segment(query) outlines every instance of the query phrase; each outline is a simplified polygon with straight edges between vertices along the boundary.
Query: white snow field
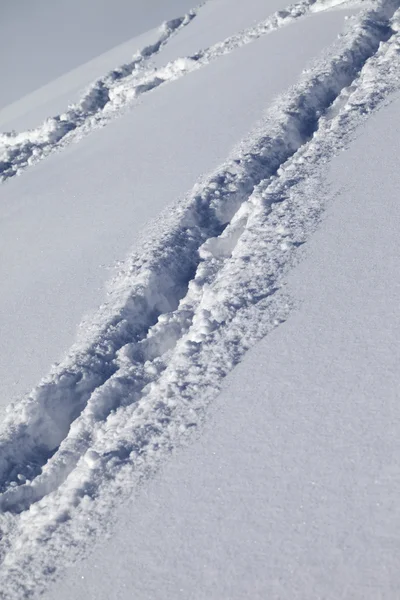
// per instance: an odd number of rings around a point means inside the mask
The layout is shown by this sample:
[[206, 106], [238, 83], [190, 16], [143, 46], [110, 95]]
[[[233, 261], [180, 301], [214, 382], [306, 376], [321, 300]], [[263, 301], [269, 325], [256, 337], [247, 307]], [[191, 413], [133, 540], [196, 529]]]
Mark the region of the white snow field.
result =
[[[400, 219], [397, 200], [399, 143], [396, 128], [400, 107], [400, 0], [347, 2], [304, 0], [288, 7], [281, 2], [209, 0], [198, 7], [171, 2], [169, 20], [158, 29], [145, 33], [144, 4], [138, 3], [138, 37], [79, 67], [75, 57], [67, 65], [75, 70], [38, 91], [23, 89], [31, 95], [5, 108], [0, 123], [11, 123], [16, 131], [0, 135], [0, 273], [2, 282], [0, 362], [2, 410], [0, 428], [0, 598], [174, 598], [219, 599], [270, 598], [397, 598], [400, 581], [397, 495], [400, 491], [398, 380], [399, 286], [397, 241]], [[114, 37], [86, 45], [81, 62], [113, 46]], [[48, 118], [33, 129], [24, 128], [46, 109]], [[111, 4], [95, 10], [106, 16]]]

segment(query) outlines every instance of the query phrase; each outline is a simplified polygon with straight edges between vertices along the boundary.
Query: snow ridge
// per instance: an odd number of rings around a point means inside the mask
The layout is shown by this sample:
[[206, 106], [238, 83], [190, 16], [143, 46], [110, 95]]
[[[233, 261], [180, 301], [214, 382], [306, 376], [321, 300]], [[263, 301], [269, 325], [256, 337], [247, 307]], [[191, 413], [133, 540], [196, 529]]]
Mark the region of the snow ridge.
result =
[[[345, 145], [355, 127], [400, 84], [398, 75], [400, 63], [399, 12], [389, 21], [399, 2], [380, 2], [375, 11], [366, 11], [356, 19], [329, 56], [322, 58], [302, 77], [301, 81], [271, 108], [258, 135], [247, 141], [221, 169], [201, 184], [177, 207], [174, 226], [157, 242], [149, 243], [143, 255], [131, 257], [114, 286], [114, 296], [99, 317], [100, 328], [93, 324], [89, 343], [75, 347], [64, 363], [55, 369], [26, 400], [13, 408], [0, 435], [1, 479], [4, 491], [0, 498], [2, 510], [3, 551], [7, 550], [0, 579], [0, 597], [11, 597], [17, 591], [18, 574], [25, 570], [24, 593], [41, 586], [40, 576], [32, 563], [32, 555], [52, 574], [66, 537], [81, 545], [82, 524], [88, 515], [105, 516], [116, 494], [127, 492], [128, 480], [139, 479], [156, 467], [159, 460], [201, 421], [204, 411], [225, 376], [255, 342], [288, 317], [290, 303], [281, 291], [286, 273], [296, 259], [297, 250], [315, 229], [323, 207], [323, 198], [309, 190], [319, 190], [322, 165]], [[53, 539], [56, 533], [60, 536], [59, 547]]]
[[322, 10], [331, 6], [322, 0], [302, 0], [284, 10], [279, 11], [255, 26], [251, 27], [189, 57], [181, 57], [158, 69], [145, 65], [146, 61], [160, 52], [170, 39], [195, 18], [199, 9], [194, 9], [184, 16], [165, 23], [160, 30], [160, 36], [157, 42], [143, 49], [134, 56], [131, 62], [120, 66], [92, 84], [81, 100], [62, 114], [46, 120], [40, 127], [25, 132], [0, 134], [0, 182], [19, 174], [27, 167], [43, 159], [52, 152], [80, 139], [94, 129], [105, 125], [119, 114], [137, 98], [167, 82], [173, 81], [212, 62], [220, 57], [256, 40], [272, 31], [292, 23], [312, 10]]

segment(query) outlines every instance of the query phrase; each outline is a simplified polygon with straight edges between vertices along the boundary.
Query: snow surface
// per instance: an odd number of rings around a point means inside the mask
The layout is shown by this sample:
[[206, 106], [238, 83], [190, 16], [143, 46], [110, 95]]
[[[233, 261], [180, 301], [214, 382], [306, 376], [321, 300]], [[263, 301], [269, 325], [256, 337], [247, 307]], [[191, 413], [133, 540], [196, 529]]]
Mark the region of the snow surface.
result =
[[[110, 275], [109, 267], [124, 259], [144, 224], [186, 193], [200, 176], [215, 169], [261, 117], [265, 106], [286, 89], [306, 65], [312, 56], [323, 48], [329, 34], [332, 42], [343, 23], [342, 13], [332, 13], [302, 22], [293, 32], [285, 28], [244, 47], [179, 80], [159, 94], [155, 93], [121, 118], [40, 165], [0, 188], [0, 245], [0, 277], [9, 282], [0, 299], [0, 314], [4, 316], [3, 335], [0, 342], [1, 396], [5, 403], [28, 391], [45, 373], [50, 364], [60, 359], [73, 341], [83, 315], [96, 309], [104, 298], [104, 286]], [[271, 79], [268, 89], [259, 74], [257, 58], [265, 52], [262, 72]], [[24, 332], [24, 354], [18, 352], [21, 340], [12, 333], [19, 330]], [[273, 52], [278, 53], [280, 68], [278, 73]], [[50, 149], [55, 141], [50, 133], [48, 137]], [[284, 52], [290, 40], [292, 53]], [[318, 25], [319, 21], [328, 21], [323, 29]], [[10, 365], [9, 353], [16, 357]], [[15, 297], [23, 299], [16, 306]], [[193, 149], [194, 138], [199, 152]], [[311, 42], [303, 44], [308, 35]]]
[[193, 0], [136, 0], [132, 2], [125, 0], [69, 0], [67, 5], [51, 0], [37, 0], [33, 3], [28, 0], [7, 0], [0, 5], [0, 65], [2, 77], [2, 84], [0, 94], [0, 109], [50, 82], [58, 77], [114, 47], [157, 26], [163, 21], [177, 17], [193, 7]]
[[[396, 598], [400, 583], [398, 564], [400, 514], [397, 501], [400, 491], [400, 455], [398, 385], [400, 284], [393, 274], [397, 272], [400, 208], [397, 201], [400, 177], [397, 167], [399, 139], [393, 125], [400, 111], [400, 94], [391, 105], [370, 120], [356, 141], [333, 162], [323, 188], [329, 213], [308, 244], [301, 262], [289, 277], [286, 292], [302, 302], [285, 323], [256, 345], [228, 378], [199, 439], [189, 448], [176, 454], [170, 464], [119, 513], [116, 530], [110, 539], [102, 540], [89, 560], [69, 570], [64, 581], [51, 588], [48, 597], [69, 598], [233, 598]], [[366, 175], [365, 164], [372, 166]]]
[[134, 38], [119, 45], [89, 61], [75, 68], [6, 106], [0, 110], [0, 126], [2, 131], [7, 132], [15, 130], [19, 132], [35, 128], [51, 116], [62, 114], [70, 104], [76, 104], [84, 95], [87, 88], [95, 81], [114, 69], [117, 65], [124, 64], [140, 50], [156, 43], [160, 36], [159, 27]]
[[[395, 498], [398, 476], [396, 423], [398, 278], [396, 268], [397, 182], [393, 174], [398, 141], [391, 127], [398, 113], [400, 80], [399, 1], [385, 0], [356, 4], [305, 0], [286, 9], [272, 4], [260, 23], [251, 22], [262, 4], [254, 0], [242, 21], [238, 4], [222, 30], [214, 23], [228, 3], [213, 0], [154, 31], [133, 58], [100, 76], [74, 105], [30, 131], [2, 135], [1, 264], [7, 286], [2, 296], [2, 398], [15, 398], [0, 426], [0, 598], [37, 596], [48, 587], [47, 597], [229, 598], [394, 597], [398, 583]], [[117, 260], [120, 264], [104, 298], [103, 286]], [[193, 42], [207, 34], [193, 55], [188, 33], [193, 26]], [[86, 312], [74, 345], [76, 328]]]

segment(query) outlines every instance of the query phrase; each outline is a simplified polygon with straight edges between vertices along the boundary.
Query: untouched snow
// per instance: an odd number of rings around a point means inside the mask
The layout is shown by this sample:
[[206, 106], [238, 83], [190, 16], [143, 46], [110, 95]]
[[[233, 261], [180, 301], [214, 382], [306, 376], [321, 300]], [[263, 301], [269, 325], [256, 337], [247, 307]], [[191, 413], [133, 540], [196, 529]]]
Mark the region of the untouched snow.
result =
[[[53, 595], [102, 597], [175, 597], [297, 597], [390, 597], [397, 580], [385, 537], [394, 523], [389, 515], [396, 450], [394, 432], [381, 455], [380, 440], [396, 417], [383, 411], [395, 391], [395, 356], [378, 324], [383, 317], [392, 328], [398, 283], [386, 286], [397, 261], [390, 258], [398, 219], [395, 202], [388, 209], [389, 228], [365, 217], [365, 196], [383, 188], [394, 167], [375, 158], [387, 145], [396, 156], [396, 140], [384, 135], [370, 148], [368, 140], [387, 128], [399, 101], [375, 115], [400, 89], [399, 1], [351, 4], [352, 12], [329, 9], [349, 7], [340, 2], [306, 1], [266, 15], [260, 23], [248, 23], [261, 6], [256, 0], [242, 22], [239, 10], [231, 10], [232, 21], [217, 44], [213, 38], [221, 30], [211, 25], [202, 47], [188, 53], [188, 31], [201, 38], [202, 21], [223, 10], [225, 3], [212, 0], [162, 27], [150, 44], [98, 79], [78, 102], [34, 130], [2, 136], [0, 210], [2, 279], [8, 283], [1, 297], [3, 397], [16, 397], [0, 427], [0, 596], [9, 599], [39, 594], [70, 562], [86, 555], [118, 513], [114, 540], [82, 564], [89, 571], [102, 568], [102, 579], [77, 582], [71, 570]], [[384, 458], [391, 461], [377, 518], [374, 489]], [[213, 496], [216, 462], [208, 454], [214, 444], [226, 469]], [[200, 437], [193, 447], [165, 463], [174, 448], [193, 439], [195, 430]], [[114, 545], [127, 548], [135, 567], [116, 561]], [[104, 300], [103, 286], [112, 265], [124, 258]], [[213, 422], [207, 422], [207, 409], [223, 388]], [[365, 164], [379, 164], [378, 175], [365, 182]], [[369, 578], [364, 575], [375, 559], [383, 568]], [[362, 277], [365, 261], [375, 266], [374, 276]], [[126, 534], [120, 523], [132, 502]], [[391, 179], [386, 197], [393, 197], [397, 181]], [[369, 322], [370, 343], [359, 342]], [[77, 342], [67, 352], [84, 313]], [[366, 254], [361, 240], [376, 240]], [[389, 252], [380, 250], [385, 229]], [[186, 490], [193, 489], [198, 503], [190, 502]], [[366, 369], [370, 374], [360, 385], [359, 376]], [[39, 382], [23, 400], [17, 397]], [[120, 582], [109, 587], [122, 568]], [[44, 378], [50, 363], [61, 358]], [[355, 428], [361, 421], [366, 437]], [[379, 514], [389, 521], [382, 529]]]

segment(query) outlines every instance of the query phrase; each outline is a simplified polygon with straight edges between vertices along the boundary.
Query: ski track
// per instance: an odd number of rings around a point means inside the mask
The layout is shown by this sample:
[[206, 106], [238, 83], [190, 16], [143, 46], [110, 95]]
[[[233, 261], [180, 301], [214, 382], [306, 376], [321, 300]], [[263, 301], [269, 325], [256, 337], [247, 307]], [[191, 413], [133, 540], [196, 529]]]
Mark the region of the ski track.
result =
[[160, 29], [160, 36], [157, 42], [139, 51], [130, 62], [120, 66], [92, 84], [81, 100], [67, 109], [65, 113], [48, 119], [38, 128], [19, 133], [0, 133], [0, 183], [19, 174], [29, 166], [45, 158], [52, 152], [80, 139], [94, 129], [101, 127], [120, 114], [137, 98], [165, 83], [176, 80], [243, 46], [248, 44], [277, 29], [292, 23], [312, 12], [330, 9], [345, 2], [345, 0], [332, 0], [328, 2], [321, 0], [303, 0], [277, 12], [257, 25], [244, 30], [191, 56], [178, 58], [159, 69], [146, 65], [147, 61], [159, 53], [172, 37], [189, 24], [197, 16], [199, 8], [194, 9], [184, 16], [164, 23]]
[[[318, 225], [324, 202], [319, 193], [324, 164], [345, 146], [355, 128], [400, 85], [399, 1], [380, 1], [375, 10], [362, 11], [330, 53], [318, 60], [293, 88], [270, 108], [257, 135], [245, 142], [219, 170], [197, 186], [177, 208], [169, 231], [160, 239], [150, 240], [142, 253], [131, 257], [112, 286], [112, 297], [89, 327], [89, 337], [72, 349], [70, 354], [24, 401], [12, 407], [0, 433], [0, 506], [1, 548], [0, 597], [10, 598], [40, 590], [42, 573], [50, 578], [58, 567], [66, 539], [70, 547], [81, 547], [96, 528], [87, 518], [102, 520], [115, 500], [154, 469], [162, 458], [200, 422], [208, 403], [216, 394], [224, 377], [254, 343], [287, 318], [292, 306], [283, 291], [284, 277], [296, 259], [297, 251]], [[40, 570], [35, 569], [33, 557], [43, 562]]]
[[[129, 361], [136, 362], [140, 370], [150, 355], [150, 360], [168, 350], [161, 345], [172, 346], [193, 321], [193, 307], [177, 308], [187, 294], [188, 288], [198, 269], [204, 269], [203, 256], [212, 251], [215, 238], [221, 234], [239, 208], [261, 181], [270, 178], [312, 135], [318, 126], [319, 115], [329, 107], [343, 88], [351, 83], [364, 63], [377, 49], [381, 40], [389, 36], [388, 22], [381, 19], [371, 20], [367, 13], [364, 26], [347, 35], [350, 44], [327, 66], [324, 62], [309, 71], [297, 88], [279, 100], [280, 109], [273, 109], [264, 131], [252, 144], [197, 189], [184, 205], [176, 224], [155, 246], [150, 242], [147, 255], [132, 258], [127, 299], [119, 312], [111, 310], [111, 319], [87, 348], [74, 350], [68, 359], [37, 387], [20, 408], [21, 414], [18, 427], [14, 408], [10, 417], [15, 445], [4, 444], [0, 436], [0, 480], [3, 491], [12, 484], [23, 484], [0, 495], [0, 508], [25, 509], [65, 478], [83, 449], [72, 454], [67, 462], [62, 459], [63, 469], [57, 471], [57, 481], [50, 485], [47, 477], [40, 476], [41, 469], [58, 448], [53, 463], [63, 454], [59, 444], [71, 444], [75, 437], [81, 439], [84, 446], [90, 445], [90, 438], [82, 432], [75, 434], [76, 420], [85, 408], [95, 420], [102, 420], [123, 401], [127, 393], [124, 387], [119, 395], [114, 391], [106, 397], [104, 384], [120, 377], [121, 349], [128, 344], [130, 349]], [[147, 374], [135, 373], [135, 386], [140, 394], [143, 387], [158, 377], [158, 372]], [[130, 377], [125, 386], [130, 389], [132, 382]], [[207, 276], [200, 287], [208, 285]], [[24, 483], [25, 479], [34, 479], [33, 483]], [[224, 252], [230, 252], [228, 241]], [[162, 323], [163, 315], [167, 315], [166, 323]], [[157, 329], [162, 331], [155, 336]]]

